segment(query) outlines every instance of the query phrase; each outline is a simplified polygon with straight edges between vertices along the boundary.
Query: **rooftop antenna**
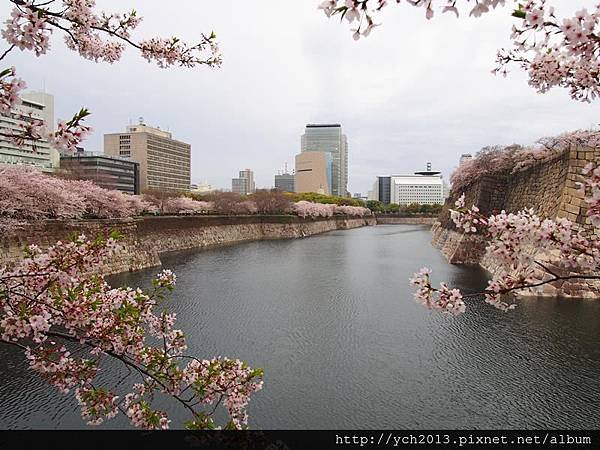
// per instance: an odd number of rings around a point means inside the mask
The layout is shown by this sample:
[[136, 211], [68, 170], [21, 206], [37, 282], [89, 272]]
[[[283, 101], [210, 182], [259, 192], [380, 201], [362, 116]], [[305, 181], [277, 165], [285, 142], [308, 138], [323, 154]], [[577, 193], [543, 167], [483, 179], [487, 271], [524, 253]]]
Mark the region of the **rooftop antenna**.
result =
[[139, 125], [144, 125], [144, 119], [141, 115], [139, 118]]
[[288, 165], [286, 161], [285, 166], [285, 172], [283, 173], [287, 174], [288, 172]]

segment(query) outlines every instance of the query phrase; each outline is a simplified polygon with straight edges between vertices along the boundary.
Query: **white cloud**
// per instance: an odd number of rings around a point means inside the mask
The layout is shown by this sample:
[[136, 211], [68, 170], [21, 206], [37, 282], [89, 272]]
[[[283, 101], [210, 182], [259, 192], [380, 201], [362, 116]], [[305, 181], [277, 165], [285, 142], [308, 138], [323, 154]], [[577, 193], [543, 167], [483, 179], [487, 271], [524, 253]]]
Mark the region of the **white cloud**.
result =
[[[146, 63], [131, 49], [121, 62], [112, 66], [87, 62], [65, 49], [57, 33], [53, 38], [53, 51], [42, 59], [18, 52], [10, 56], [5, 64], [14, 65], [33, 89], [44, 87], [56, 96], [58, 115], [66, 117], [83, 105], [93, 110], [92, 124], [96, 131], [86, 147], [100, 151], [103, 133], [116, 132], [141, 115], [148, 123], [171, 129], [175, 137], [193, 144], [193, 180], [207, 180], [221, 187], [229, 187], [231, 177], [246, 166], [254, 169], [259, 186], [271, 186], [274, 173], [297, 154], [305, 123], [331, 120], [342, 123], [350, 145], [350, 191], [366, 193], [376, 174], [412, 172], [430, 160], [448, 176], [462, 152], [474, 152], [485, 145], [511, 142], [530, 143], [539, 137], [588, 126], [598, 122], [598, 106], [574, 103], [562, 89], [540, 96], [527, 86], [526, 76], [517, 69], [507, 79], [491, 76], [496, 48], [507, 45], [511, 21], [506, 7], [480, 19], [439, 16], [427, 22], [421, 9], [391, 5], [382, 17], [383, 24], [367, 39], [353, 41], [347, 26], [316, 11], [317, 0], [193, 1], [168, 2], [160, 1], [129, 2], [106, 0], [98, 4], [110, 11], [135, 6], [144, 18], [139, 36], [178, 35], [192, 42], [199, 31], [216, 31], [225, 58], [222, 69], [162, 70]], [[559, 6], [580, 7], [585, 1], [574, 3], [561, 0]], [[9, 9], [3, 5], [2, 14], [6, 16]]]

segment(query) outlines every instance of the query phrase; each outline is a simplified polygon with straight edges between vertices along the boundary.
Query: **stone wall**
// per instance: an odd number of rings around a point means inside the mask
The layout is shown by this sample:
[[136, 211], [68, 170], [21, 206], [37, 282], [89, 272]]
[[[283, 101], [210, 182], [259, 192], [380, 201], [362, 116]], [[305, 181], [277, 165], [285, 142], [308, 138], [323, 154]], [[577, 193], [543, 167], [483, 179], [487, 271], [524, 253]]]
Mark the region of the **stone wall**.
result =
[[409, 224], [433, 225], [437, 219], [434, 217], [404, 217], [389, 215], [376, 215], [377, 224], [386, 225]]
[[[586, 214], [587, 210], [582, 193], [578, 191], [576, 183], [581, 179], [582, 168], [590, 161], [600, 162], [600, 149], [583, 148], [579, 147], [569, 150], [550, 159], [539, 162], [532, 166], [514, 173], [501, 173], [480, 178], [464, 190], [467, 207], [476, 204], [484, 213], [492, 213], [501, 211], [514, 212], [527, 208], [533, 208], [537, 214], [545, 218], [565, 217], [575, 223], [586, 234], [594, 231]], [[500, 268], [494, 257], [486, 253], [487, 240], [479, 235], [464, 235], [456, 230], [449, 217], [449, 210], [462, 192], [453, 194], [446, 204], [438, 220], [432, 227], [433, 243], [452, 264], [480, 265], [493, 274], [498, 272]], [[546, 286], [543, 290], [524, 294], [569, 297], [600, 297], [599, 283], [567, 282], [560, 287]], [[552, 255], [540, 256], [553, 267]], [[538, 273], [540, 280], [545, 275]]]
[[207, 248], [228, 245], [246, 241], [299, 238], [334, 230], [355, 228], [375, 224], [375, 218], [356, 218], [342, 217], [314, 219], [304, 219], [294, 216], [168, 216], [166, 217], [150, 217], [122, 220], [50, 221], [34, 225], [20, 231], [13, 237], [0, 239], [0, 266], [13, 264], [24, 256], [22, 250], [27, 244], [36, 244], [43, 248], [65, 239], [72, 233], [83, 234], [92, 236], [111, 230], [118, 230], [124, 236], [120, 243], [124, 249], [101, 271], [108, 274], [137, 270], [161, 265], [160, 254], [183, 250]]

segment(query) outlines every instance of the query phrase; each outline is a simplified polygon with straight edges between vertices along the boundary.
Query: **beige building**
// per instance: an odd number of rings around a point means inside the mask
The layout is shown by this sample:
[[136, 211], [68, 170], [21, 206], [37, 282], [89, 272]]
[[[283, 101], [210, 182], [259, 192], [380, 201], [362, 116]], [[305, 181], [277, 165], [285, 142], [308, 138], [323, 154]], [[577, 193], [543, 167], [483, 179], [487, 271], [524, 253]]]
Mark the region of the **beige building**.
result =
[[189, 191], [191, 182], [191, 146], [186, 143], [172, 139], [172, 133], [140, 123], [140, 124], [127, 127], [126, 132], [109, 134], [104, 135], [104, 150], [105, 154], [133, 160], [139, 164], [139, 182], [141, 191], [154, 190]]
[[299, 193], [308, 192], [330, 195], [332, 191], [332, 158], [330, 152], [322, 152], [311, 151], [298, 154], [295, 159], [295, 178], [294, 176], [295, 191]]

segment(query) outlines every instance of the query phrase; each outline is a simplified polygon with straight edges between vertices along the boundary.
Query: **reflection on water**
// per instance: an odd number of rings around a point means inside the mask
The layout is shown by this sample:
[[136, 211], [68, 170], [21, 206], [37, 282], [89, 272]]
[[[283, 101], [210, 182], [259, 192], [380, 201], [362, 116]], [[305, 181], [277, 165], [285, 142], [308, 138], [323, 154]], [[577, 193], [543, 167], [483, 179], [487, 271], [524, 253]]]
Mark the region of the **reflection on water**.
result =
[[[373, 227], [329, 233], [300, 240], [256, 242], [221, 249], [172, 255], [163, 259], [165, 267], [176, 270], [179, 283], [168, 307], [178, 313], [178, 325], [187, 332], [191, 352], [201, 356], [224, 355], [240, 358], [265, 369], [265, 388], [253, 398], [249, 409], [252, 428], [596, 428], [600, 422], [600, 384], [600, 302], [545, 299], [521, 301], [515, 312], [503, 313], [477, 301], [469, 301], [467, 314], [455, 319], [433, 314], [414, 303], [407, 279], [422, 266], [432, 267], [435, 281], [446, 280], [470, 293], [486, 285], [485, 273], [478, 269], [448, 265], [438, 252], [430, 246], [430, 232], [424, 227], [411, 225]], [[6, 428], [68, 428], [83, 427], [74, 399], [59, 395], [27, 371], [21, 358], [11, 349], [0, 347], [3, 364], [0, 370], [0, 426]], [[157, 269], [112, 278], [112, 284], [146, 285]], [[173, 417], [174, 424], [187, 418], [179, 410]], [[112, 427], [127, 426], [122, 418], [108, 423]], [[106, 378], [115, 378], [115, 373], [105, 373]]]

